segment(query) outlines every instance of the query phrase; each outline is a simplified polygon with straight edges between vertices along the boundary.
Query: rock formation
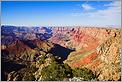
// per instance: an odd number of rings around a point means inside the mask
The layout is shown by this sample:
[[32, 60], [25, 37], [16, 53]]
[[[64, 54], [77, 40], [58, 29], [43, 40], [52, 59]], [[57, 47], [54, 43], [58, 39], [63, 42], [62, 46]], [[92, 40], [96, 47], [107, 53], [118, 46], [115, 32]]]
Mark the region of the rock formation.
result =
[[[5, 76], [3, 80], [26, 80], [35, 79], [39, 81], [43, 80], [42, 79], [41, 74], [42, 67], [43, 68], [47, 66], [56, 59], [57, 59], [58, 62], [63, 63], [63, 62], [69, 65], [72, 69], [75, 68], [81, 68], [85, 67], [93, 71], [96, 76], [98, 80], [104, 81], [104, 80], [108, 81], [109, 80], [113, 81], [114, 80], [116, 81], [121, 80], [120, 58], [120, 54], [121, 54], [120, 50], [121, 48], [120, 44], [121, 38], [120, 29], [113, 28], [109, 28], [85, 27], [84, 28], [80, 27], [34, 27], [30, 28], [26, 27], [2, 26], [2, 34], [1, 39], [2, 39], [1, 43], [2, 59], [2, 76]], [[21, 68], [16, 69], [12, 68], [13, 65], [19, 67]], [[6, 65], [10, 66], [9, 70], [6, 69]], [[32, 70], [32, 68], [36, 69], [32, 71], [29, 70]], [[29, 77], [31, 78], [26, 78]]]

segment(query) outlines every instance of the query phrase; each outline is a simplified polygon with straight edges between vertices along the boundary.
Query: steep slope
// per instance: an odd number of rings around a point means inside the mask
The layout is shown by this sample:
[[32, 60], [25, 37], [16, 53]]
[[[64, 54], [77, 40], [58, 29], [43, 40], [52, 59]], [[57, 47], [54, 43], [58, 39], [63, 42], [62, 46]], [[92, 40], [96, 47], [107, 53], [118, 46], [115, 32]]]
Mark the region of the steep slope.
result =
[[49, 40], [53, 42], [54, 43], [60, 44], [62, 46], [70, 48], [77, 50], [85, 49], [85, 48], [90, 50], [91, 49], [95, 48], [110, 37], [111, 35], [110, 33], [111, 29], [99, 28], [88, 28], [74, 27], [70, 27], [72, 28], [68, 27], [67, 28], [59, 27], [60, 28], [56, 27], [58, 28], [53, 28], [53, 35]]
[[[77, 68], [81, 68], [85, 67], [93, 71], [97, 78], [98, 79], [103, 81], [104, 80], [120, 80], [120, 48], [121, 48], [120, 44], [121, 38], [120, 29], [100, 28], [96, 28], [68, 27], [56, 27], [52, 28], [44, 27], [37, 27], [39, 28], [33, 27], [34, 28], [21, 27], [15, 28], [11, 27], [7, 33], [8, 28], [3, 27], [2, 36], [2, 43], [1, 47], [2, 53], [2, 74], [5, 74], [6, 78], [8, 75], [8, 80], [25, 80], [27, 76], [27, 78], [31, 76], [35, 77], [35, 79], [39, 81], [42, 80], [41, 73], [42, 68], [47, 66], [51, 64], [51, 62], [55, 62], [55, 58], [58, 63], [67, 63], [72, 69]], [[33, 70], [33, 66], [38, 69], [33, 72], [29, 70]], [[21, 68], [16, 68], [16, 66]], [[22, 74], [23, 76], [20, 75]], [[27, 75], [26, 74], [27, 71]]]
[[69, 55], [67, 60], [64, 62], [67, 63], [73, 68], [80, 67], [78, 68], [82, 67], [86, 67], [92, 69], [97, 76], [98, 74], [98, 79], [101, 80], [119, 80], [120, 78], [120, 71], [121, 73], [120, 68], [120, 41], [121, 41], [120, 30], [115, 29], [111, 29], [110, 32], [109, 38], [106, 40], [105, 40], [95, 48], [90, 49], [92, 50], [84, 51], [82, 53], [82, 49], [81, 51], [77, 51], [73, 52]]
[[[3, 49], [4, 52], [2, 53], [7, 52], [9, 53], [5, 56], [8, 56], [5, 58], [16, 61], [19, 60], [24, 61], [24, 60], [28, 61], [32, 61], [34, 56], [34, 55], [38, 53], [36, 50], [32, 49], [21, 41], [17, 39], [18, 40], [16, 40], [11, 44], [4, 50]], [[4, 55], [3, 54], [3, 56], [4, 56]]]
[[[2, 80], [10, 80], [8, 81], [13, 80], [23, 80], [19, 78], [21, 77], [21, 73], [19, 76], [18, 72], [22, 70], [24, 70], [26, 74], [27, 69], [35, 70], [32, 68], [33, 69], [29, 68], [30, 65], [34, 65], [34, 66], [39, 68], [38, 65], [39, 67], [41, 63], [39, 62], [43, 60], [42, 57], [42, 56], [46, 56], [47, 55], [49, 50], [53, 47], [53, 44], [50, 42], [43, 41], [37, 40], [29, 41], [31, 40], [26, 41], [22, 41], [18, 39], [17, 39], [14, 41], [9, 45], [5, 48], [2, 48]], [[14, 77], [13, 75], [14, 73]]]

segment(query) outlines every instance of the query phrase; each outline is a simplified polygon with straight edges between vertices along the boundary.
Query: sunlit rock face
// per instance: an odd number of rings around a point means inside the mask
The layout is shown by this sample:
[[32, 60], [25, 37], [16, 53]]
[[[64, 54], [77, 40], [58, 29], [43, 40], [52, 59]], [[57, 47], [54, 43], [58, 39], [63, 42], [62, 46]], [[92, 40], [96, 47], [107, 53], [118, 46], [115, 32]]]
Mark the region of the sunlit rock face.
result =
[[[36, 67], [40, 68], [35, 73], [35, 77], [37, 77], [41, 78], [39, 72], [37, 72], [44, 66], [50, 64], [45, 64], [44, 63], [42, 67], [39, 67], [42, 65], [38, 64], [38, 60], [41, 56], [42, 54], [45, 55], [50, 54], [56, 56], [60, 56], [63, 62], [68, 64], [71, 68], [77, 68], [86, 67], [90, 69], [95, 73], [99, 80], [120, 80], [120, 71], [121, 73], [120, 66], [120, 53], [121, 45], [120, 47], [121, 38], [120, 29], [110, 28], [82, 27], [20, 27], [8, 26], [10, 27], [3, 26], [2, 29], [1, 39], [1, 43], [2, 57], [8, 59], [16, 61], [19, 63], [25, 64], [25, 60], [31, 63], [35, 62]], [[50, 59], [51, 58], [47, 58], [47, 60]]]
[[[83, 42], [85, 42], [87, 46], [85, 47], [82, 46], [81, 49], [80, 47], [79, 49], [80, 44], [77, 46], [76, 45], [76, 49], [78, 46], [79, 50], [78, 48], [76, 51], [70, 53], [70, 54], [65, 62], [66, 63], [68, 63], [72, 68], [81, 67], [86, 67], [91, 69], [98, 75], [98, 79], [101, 80], [119, 80], [120, 78], [120, 71], [121, 73], [120, 66], [120, 51], [121, 47], [120, 45], [121, 37], [120, 30], [118, 29], [100, 29], [98, 30], [97, 28], [93, 29], [89, 28], [91, 29], [86, 29], [85, 34], [83, 37], [85, 37], [85, 40], [84, 38]], [[75, 40], [74, 43], [76, 42], [77, 44], [77, 40]], [[81, 39], [80, 38], [82, 44], [82, 38]], [[86, 34], [88, 36], [85, 36]], [[90, 40], [87, 40], [88, 39]]]
[[99, 44], [103, 42], [108, 38], [109, 38], [111, 34], [109, 34], [109, 31], [111, 31], [110, 29], [94, 28], [88, 28], [76, 27], [76, 28], [74, 27], [68, 28], [69, 27], [65, 28], [61, 27], [63, 28], [58, 27], [60, 28], [54, 28], [53, 31], [53, 36], [48, 40], [50, 40], [55, 43], [57, 43], [63, 46], [71, 48], [75, 48], [76, 50], [80, 50], [84, 48], [88, 48], [87, 49], [91, 47], [92, 48], [96, 48]]

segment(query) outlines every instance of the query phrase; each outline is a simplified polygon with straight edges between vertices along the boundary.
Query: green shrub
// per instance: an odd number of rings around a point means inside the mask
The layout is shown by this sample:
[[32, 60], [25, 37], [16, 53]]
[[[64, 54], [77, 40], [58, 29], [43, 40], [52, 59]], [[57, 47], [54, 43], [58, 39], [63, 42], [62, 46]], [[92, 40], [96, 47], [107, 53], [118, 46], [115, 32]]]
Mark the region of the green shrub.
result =
[[86, 68], [80, 68], [82, 69], [78, 68], [74, 68], [76, 69], [73, 69], [72, 74], [73, 72], [73, 77], [79, 77], [83, 78], [84, 81], [91, 80], [95, 78], [95, 76], [92, 71]]
[[70, 75], [71, 71], [70, 67], [66, 66], [68, 65], [62, 64], [58, 64], [57, 62], [53, 62], [52, 64], [42, 69], [41, 73], [42, 75], [42, 80], [47, 81], [61, 81], [65, 78], [68, 77], [68, 73], [70, 76], [71, 74]]
[[35, 81], [35, 78], [33, 74], [34, 73], [38, 70], [35, 66], [31, 65], [27, 66], [27, 68], [24, 68], [18, 71], [19, 77], [22, 77], [22, 80], [25, 81]]
[[28, 72], [25, 72], [24, 76], [22, 80], [25, 81], [35, 81], [35, 78], [33, 74]]

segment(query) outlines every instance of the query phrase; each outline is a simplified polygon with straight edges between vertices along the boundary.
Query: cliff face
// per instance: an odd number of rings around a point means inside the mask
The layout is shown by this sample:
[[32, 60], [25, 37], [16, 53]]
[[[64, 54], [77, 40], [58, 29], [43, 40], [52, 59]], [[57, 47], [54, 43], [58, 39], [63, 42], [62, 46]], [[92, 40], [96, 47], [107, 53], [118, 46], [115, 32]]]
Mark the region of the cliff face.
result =
[[60, 29], [62, 28], [57, 29], [59, 28], [54, 28], [53, 33], [53, 35], [50, 39], [52, 42], [57, 43], [63, 46], [70, 48], [75, 48], [76, 50], [80, 50], [85, 48], [89, 49], [88, 48], [94, 49], [92, 48], [95, 48], [100, 44], [105, 41], [105, 40], [111, 36], [111, 34], [109, 34], [111, 30], [110, 29], [94, 28], [83, 28], [77, 27], [75, 28], [64, 28]]
[[[67, 59], [66, 61], [65, 59], [65, 63], [67, 63], [73, 68], [80, 67], [78, 68], [82, 67], [86, 67], [92, 69], [97, 76], [98, 74], [98, 79], [101, 80], [119, 80], [120, 78], [120, 71], [121, 73], [120, 66], [120, 48], [121, 50], [120, 41], [121, 41], [120, 30], [116, 29], [100, 29], [94, 38], [98, 38], [97, 39], [96, 41], [90, 40], [88, 40], [89, 41], [91, 41], [92, 42], [90, 46], [90, 44], [89, 42], [86, 44], [89, 44], [87, 47], [88, 48], [81, 48], [81, 50], [77, 50], [73, 52], [71, 52]], [[86, 31], [86, 33], [89, 33], [89, 31]], [[92, 33], [90, 34], [88, 35], [91, 35]], [[96, 33], [93, 33], [94, 35]], [[86, 40], [83, 41], [88, 41], [87, 40]], [[91, 46], [91, 45], [95, 45], [93, 46]], [[92, 31], [94, 32], [96, 31]], [[82, 41], [81, 42], [82, 44]]]
[[[59, 59], [61, 63], [62, 61], [66, 63], [72, 68], [80, 68], [85, 67], [92, 70], [98, 79], [103, 81], [104, 80], [120, 80], [120, 71], [121, 73], [120, 66], [120, 51], [121, 47], [120, 44], [121, 38], [120, 29], [100, 28], [92, 28], [72, 27], [60, 27], [48, 28], [44, 27], [34, 28], [19, 28], [19, 31], [16, 27], [14, 28], [7, 28], [3, 27], [2, 30], [2, 43], [1, 47], [2, 53], [2, 62], [6, 63], [6, 60], [13, 61], [14, 61], [18, 64], [25, 64], [27, 67], [30, 63], [39, 69], [33, 72], [35, 78], [40, 81], [41, 77], [40, 70], [44, 67], [48, 65], [54, 60], [53, 56], [54, 56]], [[14, 74], [13, 71], [15, 71], [12, 66], [12, 70], [7, 72], [9, 77], [9, 74], [11, 79], [12, 76], [10, 74]], [[7, 67], [3, 64], [4, 69]]]

